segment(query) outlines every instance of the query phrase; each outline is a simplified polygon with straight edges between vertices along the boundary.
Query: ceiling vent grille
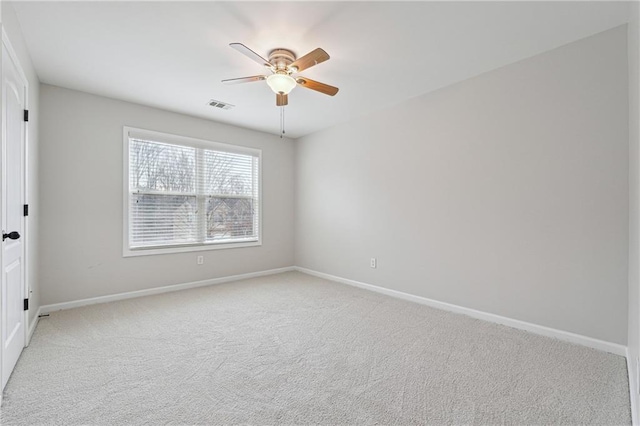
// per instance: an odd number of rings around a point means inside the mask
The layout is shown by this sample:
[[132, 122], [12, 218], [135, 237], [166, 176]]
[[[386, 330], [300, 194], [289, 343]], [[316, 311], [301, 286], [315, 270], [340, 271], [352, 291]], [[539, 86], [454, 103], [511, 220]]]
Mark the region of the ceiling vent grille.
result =
[[234, 105], [227, 103], [211, 99], [208, 103], [209, 106], [225, 110], [229, 110], [233, 108], [235, 106]]

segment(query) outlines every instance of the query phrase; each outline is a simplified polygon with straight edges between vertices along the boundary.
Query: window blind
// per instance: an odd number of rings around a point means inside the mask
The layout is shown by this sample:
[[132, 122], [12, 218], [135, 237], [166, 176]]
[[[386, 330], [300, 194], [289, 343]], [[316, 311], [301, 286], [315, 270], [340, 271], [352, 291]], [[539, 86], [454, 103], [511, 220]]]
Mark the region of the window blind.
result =
[[258, 241], [260, 224], [259, 157], [257, 153], [243, 152], [234, 147], [232, 152], [217, 148], [204, 148], [202, 143], [192, 144], [160, 141], [136, 133], [129, 137], [129, 176], [128, 241], [130, 249], [136, 249]]

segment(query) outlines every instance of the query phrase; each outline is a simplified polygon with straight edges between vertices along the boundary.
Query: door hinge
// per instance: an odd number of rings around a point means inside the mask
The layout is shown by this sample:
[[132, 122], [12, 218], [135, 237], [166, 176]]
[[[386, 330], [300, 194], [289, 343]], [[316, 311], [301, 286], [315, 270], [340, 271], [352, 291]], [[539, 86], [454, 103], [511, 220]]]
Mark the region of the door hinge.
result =
[[30, 205], [27, 204], [23, 205], [23, 214], [24, 216], [28, 216], [29, 214], [29, 206]]
[[29, 299], [27, 298], [28, 299], [24, 299], [24, 311], [30, 310], [29, 309]]
[[29, 112], [28, 110], [24, 110], [24, 121], [27, 122], [29, 121]]

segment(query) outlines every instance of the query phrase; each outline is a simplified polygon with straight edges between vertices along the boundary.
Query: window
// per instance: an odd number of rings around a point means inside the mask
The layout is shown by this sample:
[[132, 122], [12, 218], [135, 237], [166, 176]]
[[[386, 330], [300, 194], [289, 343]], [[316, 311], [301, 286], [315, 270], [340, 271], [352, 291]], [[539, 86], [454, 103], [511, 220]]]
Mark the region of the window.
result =
[[260, 173], [261, 151], [243, 147], [199, 140], [149, 131], [124, 127], [125, 161], [124, 252], [126, 256], [259, 245], [261, 232], [260, 213]]

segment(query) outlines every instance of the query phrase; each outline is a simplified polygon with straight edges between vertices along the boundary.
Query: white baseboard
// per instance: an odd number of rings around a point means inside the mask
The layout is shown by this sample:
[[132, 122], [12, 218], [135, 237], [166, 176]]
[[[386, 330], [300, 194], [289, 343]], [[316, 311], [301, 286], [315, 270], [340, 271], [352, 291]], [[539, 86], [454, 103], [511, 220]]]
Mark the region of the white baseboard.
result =
[[39, 307], [35, 315], [35, 317], [31, 324], [29, 325], [29, 329], [27, 337], [26, 345], [24, 346], [28, 346], [39, 321], [39, 317], [42, 313], [42, 307]]
[[84, 299], [73, 301], [54, 304], [44, 305], [40, 307], [41, 314], [45, 314], [56, 311], [70, 309], [90, 305], [110, 302], [177, 291], [194, 288], [207, 286], [246, 279], [276, 274], [295, 270], [293, 267], [280, 268], [243, 274], [204, 280], [180, 284], [172, 285], [116, 294]]
[[[333, 281], [353, 286], [409, 301], [495, 323], [562, 340], [622, 356], [627, 356], [627, 350], [626, 346], [556, 329], [456, 305], [352, 280], [296, 266], [288, 267], [211, 279], [142, 290], [41, 306], [38, 315], [72, 308], [158, 294], [218, 284], [286, 272], [294, 270]], [[37, 320], [30, 326], [29, 337], [34, 332]]]
[[637, 392], [638, 386], [637, 378], [638, 376], [637, 366], [635, 362], [632, 357], [627, 347], [626, 353], [626, 357], [628, 374], [628, 378], [630, 394], [630, 400], [632, 420], [632, 425], [640, 425], [640, 420], [638, 417], [638, 399], [639, 397]]
[[296, 266], [295, 270], [304, 273], [337, 282], [353, 286], [424, 305], [443, 310], [466, 315], [475, 318], [503, 325], [541, 335], [558, 339], [622, 356], [626, 356], [626, 346], [597, 339], [573, 333], [489, 313], [406, 293], [377, 286], [328, 274]]

